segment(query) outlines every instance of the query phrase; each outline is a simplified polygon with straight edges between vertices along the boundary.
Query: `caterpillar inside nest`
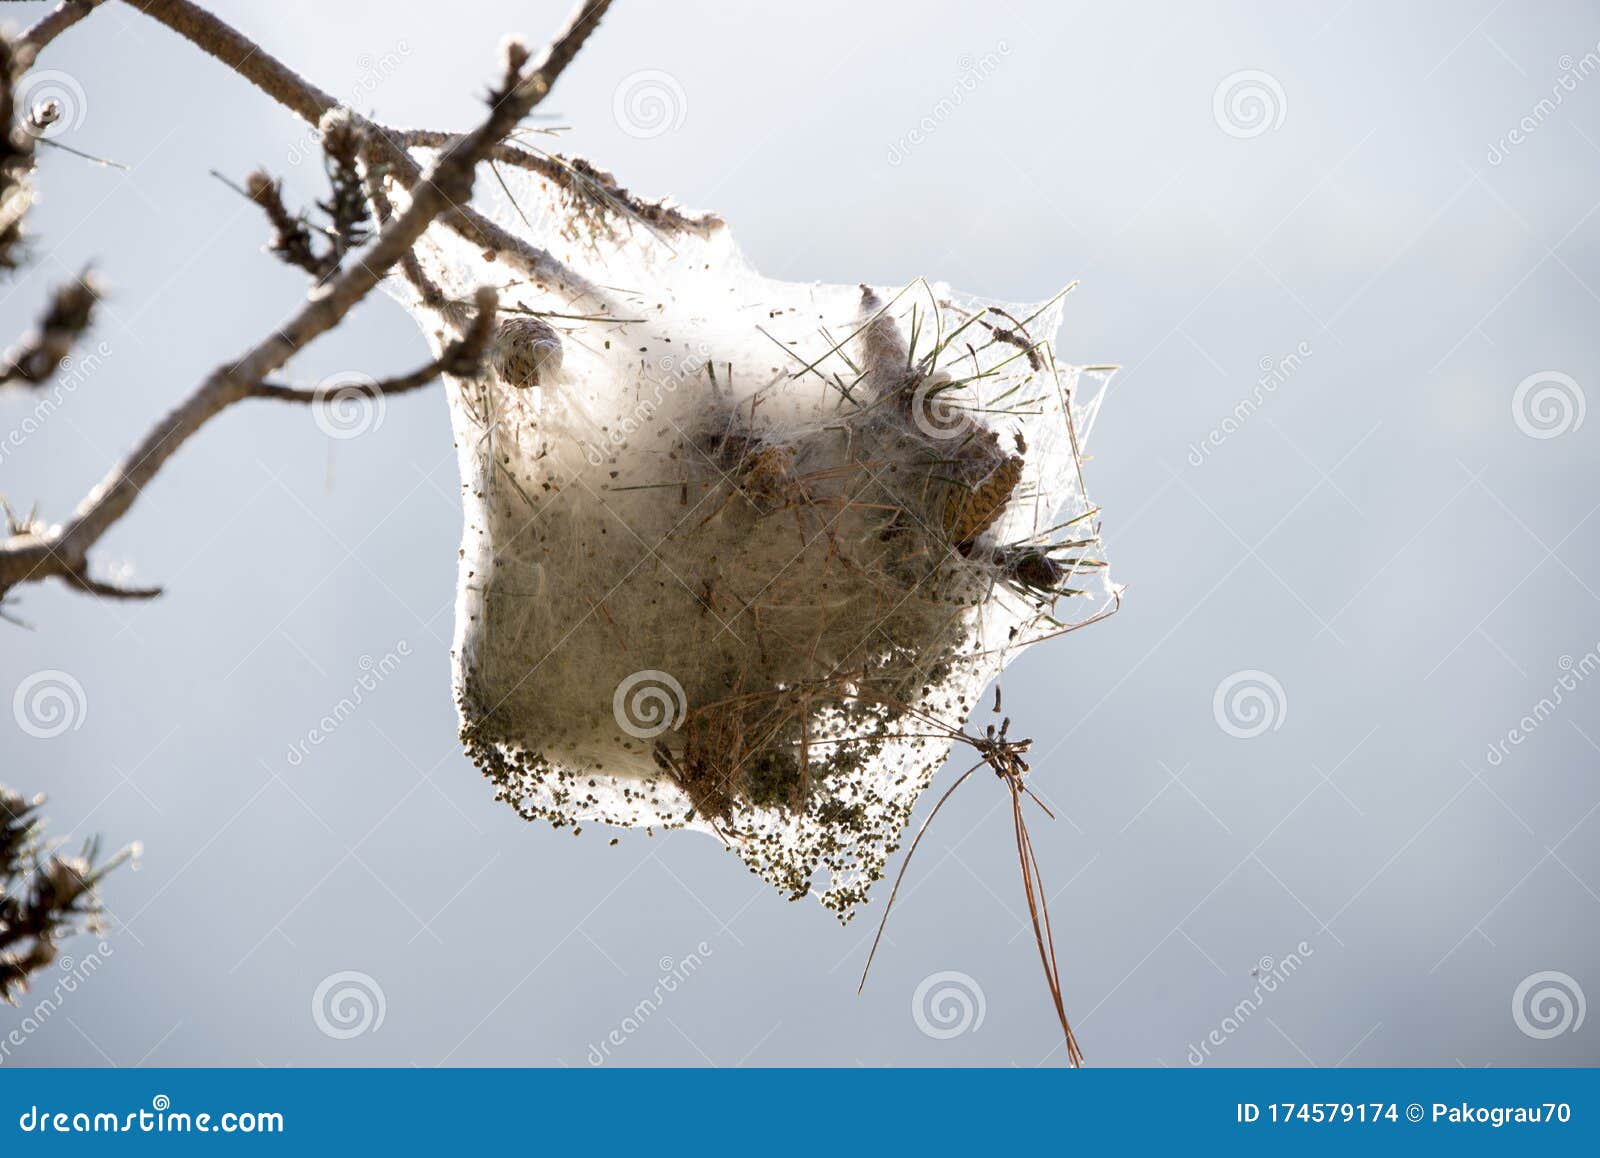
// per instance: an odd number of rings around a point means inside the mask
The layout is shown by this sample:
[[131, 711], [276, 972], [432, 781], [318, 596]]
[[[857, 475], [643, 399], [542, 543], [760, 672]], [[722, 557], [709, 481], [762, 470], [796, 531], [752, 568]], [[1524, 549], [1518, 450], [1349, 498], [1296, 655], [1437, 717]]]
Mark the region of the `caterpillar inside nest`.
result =
[[1083, 491], [1080, 452], [1110, 370], [1059, 365], [1051, 348], [1065, 294], [1033, 307], [968, 299], [921, 280], [902, 288], [778, 283], [758, 276], [714, 217], [675, 230], [676, 209], [643, 215], [597, 196], [574, 231], [573, 189], [506, 172], [499, 221], [591, 282], [577, 301], [435, 226], [411, 281], [393, 283], [436, 342], [447, 341], [478, 284], [499, 288], [502, 316], [490, 369], [447, 384], [465, 502], [453, 662], [463, 745], [509, 805], [554, 825], [696, 828], [718, 836], [757, 873], [793, 897], [814, 892], [846, 919], [880, 876], [916, 801], [951, 747], [950, 726], [959, 728], [987, 685], [1023, 646], [1105, 615], [1117, 602], [1099, 547], [1098, 514]]

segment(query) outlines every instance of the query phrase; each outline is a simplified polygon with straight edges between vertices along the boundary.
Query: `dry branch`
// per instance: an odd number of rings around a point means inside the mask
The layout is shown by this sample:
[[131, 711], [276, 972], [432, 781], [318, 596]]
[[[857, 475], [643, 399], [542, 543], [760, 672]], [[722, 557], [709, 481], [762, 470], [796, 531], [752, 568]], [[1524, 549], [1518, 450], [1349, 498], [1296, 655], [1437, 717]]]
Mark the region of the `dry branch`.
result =
[[[497, 291], [490, 287], [479, 287], [473, 317], [464, 334], [447, 345], [435, 360], [409, 374], [364, 384], [361, 391], [372, 396], [402, 394], [429, 384], [440, 376], [471, 377], [481, 372], [495, 327]], [[325, 398], [324, 391], [263, 382], [251, 391], [254, 397], [310, 404], [320, 404]]]
[[91, 324], [95, 305], [101, 292], [88, 271], [54, 290], [50, 304], [35, 330], [9, 351], [0, 362], [0, 385], [16, 381], [38, 386], [49, 381], [71, 350], [77, 339]]
[[[223, 21], [188, 0], [127, 0], [132, 6], [186, 38], [309, 123], [318, 125], [323, 115], [339, 105], [335, 99]], [[505, 258], [542, 288], [558, 290], [574, 300], [586, 297], [604, 305], [604, 293], [569, 271], [551, 255], [513, 235], [461, 201], [440, 216], [442, 223], [485, 251]], [[406, 150], [403, 140], [379, 125], [368, 147], [402, 184], [413, 188], [424, 175]], [[569, 24], [575, 42], [552, 51], [542, 69], [547, 70], [550, 83], [564, 69], [610, 4], [592, 1], [581, 4]]]
[[26, 65], [44, 47], [52, 41], [61, 33], [88, 15], [105, 0], [62, 0], [58, 7], [41, 19], [17, 39], [16, 43]]
[[[512, 144], [501, 144], [491, 153], [493, 161], [533, 172], [575, 198], [673, 232], [686, 232], [706, 237], [725, 225], [718, 215], [711, 213], [691, 214], [663, 199], [652, 201], [640, 198], [621, 185], [615, 176], [582, 157], [536, 151]], [[398, 130], [385, 128], [385, 132], [408, 147], [437, 148], [448, 145], [455, 135], [435, 130]]]
[[17, 252], [21, 245], [23, 219], [34, 198], [28, 182], [34, 163], [34, 139], [21, 122], [15, 106], [15, 83], [25, 68], [26, 52], [0, 34], [0, 269], [13, 269], [18, 263]]
[[[215, 369], [190, 396], [155, 425], [129, 456], [115, 466], [81, 503], [66, 524], [49, 527], [29, 525], [0, 545], [0, 595], [20, 584], [55, 576], [83, 586], [98, 583], [88, 578], [88, 551], [125, 512], [178, 448], [214, 416], [238, 401], [259, 395], [263, 381], [312, 340], [336, 326], [411, 249], [435, 220], [459, 218], [472, 189], [477, 164], [543, 99], [608, 8], [611, 0], [585, 0], [531, 67], [523, 67], [529, 56], [519, 44], [508, 47], [503, 82], [491, 94], [489, 115], [477, 129], [453, 141], [412, 185], [410, 203], [404, 212], [390, 218], [356, 261], [318, 288], [284, 325], [238, 358]], [[230, 27], [185, 0], [137, 0], [134, 5], [179, 31], [311, 119], [318, 120], [334, 104]], [[547, 255], [532, 250], [567, 279], [571, 276]]]

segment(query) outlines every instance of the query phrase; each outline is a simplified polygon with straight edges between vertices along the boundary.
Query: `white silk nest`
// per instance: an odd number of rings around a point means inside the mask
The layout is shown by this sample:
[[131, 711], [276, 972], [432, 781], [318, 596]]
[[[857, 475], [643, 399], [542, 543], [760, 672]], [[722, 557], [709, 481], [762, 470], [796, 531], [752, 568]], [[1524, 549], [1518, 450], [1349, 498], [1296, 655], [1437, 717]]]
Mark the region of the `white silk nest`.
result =
[[465, 508], [452, 662], [463, 744], [520, 814], [556, 824], [695, 829], [716, 835], [760, 875], [793, 897], [813, 892], [846, 919], [881, 875], [912, 810], [984, 689], [1023, 647], [1105, 615], [1117, 605], [1079, 464], [1111, 368], [1060, 365], [1052, 348], [1066, 293], [1034, 306], [987, 302], [920, 279], [900, 288], [781, 283], [757, 275], [718, 222], [633, 203], [585, 166], [565, 185], [507, 169], [490, 216], [594, 285], [581, 299], [541, 288], [502, 254], [493, 258], [437, 225], [419, 248], [424, 276], [453, 303], [436, 309], [410, 281], [390, 281], [437, 346], [452, 337], [477, 286], [495, 285], [503, 313], [491, 371], [447, 384]]

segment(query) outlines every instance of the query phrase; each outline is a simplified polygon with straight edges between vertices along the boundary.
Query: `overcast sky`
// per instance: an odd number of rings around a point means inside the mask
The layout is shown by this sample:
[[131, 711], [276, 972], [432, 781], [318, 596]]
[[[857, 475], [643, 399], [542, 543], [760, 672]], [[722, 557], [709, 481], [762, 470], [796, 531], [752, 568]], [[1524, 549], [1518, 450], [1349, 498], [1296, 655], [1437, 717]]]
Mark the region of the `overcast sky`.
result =
[[[1600, 982], [1600, 615], [1600, 418], [1583, 412], [1600, 388], [1600, 16], [1585, 4], [1354, 3], [1317, 10], [1270, 4], [645, 4], [623, 0], [551, 97], [566, 144], [615, 171], [630, 188], [720, 212], [763, 273], [793, 280], [898, 284], [922, 275], [1000, 299], [1036, 300], [1081, 277], [1058, 341], [1064, 360], [1120, 363], [1085, 468], [1126, 605], [1108, 622], [1030, 652], [1005, 675], [1006, 707], [1034, 744], [1034, 780], [1061, 813], [1033, 831], [1058, 930], [1067, 1005], [1092, 1064], [1567, 1064], [1600, 1061], [1600, 1028], [1576, 1015]], [[37, 999], [94, 954], [96, 967], [3, 1064], [593, 1064], [1060, 1064], [1063, 1057], [1024, 909], [1001, 792], [975, 777], [949, 805], [920, 852], [864, 997], [854, 990], [882, 898], [845, 929], [815, 902], [787, 903], [707, 837], [586, 830], [580, 838], [519, 821], [459, 752], [448, 668], [460, 509], [445, 401], [439, 388], [390, 402], [378, 429], [331, 441], [303, 409], [240, 405], [186, 446], [104, 543], [103, 559], [169, 591], [151, 605], [106, 604], [43, 586], [7, 605], [35, 629], [0, 631], [0, 694], [70, 676], [67, 730], [0, 713], [0, 779], [48, 795], [56, 834], [145, 843], [141, 867], [109, 880], [106, 947], [83, 937]], [[58, 519], [161, 412], [292, 310], [304, 280], [261, 252], [265, 229], [252, 207], [207, 174], [272, 169], [300, 204], [324, 192], [301, 125], [245, 83], [127, 7], [108, 2], [38, 62], [68, 99], [66, 144], [130, 166], [99, 168], [56, 148], [41, 154], [33, 265], [0, 286], [0, 335], [25, 331], [49, 287], [92, 261], [111, 289], [88, 346], [100, 355], [35, 423], [41, 393], [0, 395], [0, 493]], [[321, 86], [394, 125], [461, 129], [476, 117], [504, 31], [542, 38], [563, 16], [563, 3], [306, 3], [214, 5]], [[296, 379], [405, 370], [429, 356], [414, 321], [378, 296], [292, 364]], [[400, 661], [307, 759], [289, 756], [367, 669], [390, 654]], [[972, 1012], [942, 1030], [925, 1006], [954, 985]], [[627, 102], [642, 84], [666, 102], [657, 121]], [[30, 3], [0, 13], [19, 24], [47, 10]]]

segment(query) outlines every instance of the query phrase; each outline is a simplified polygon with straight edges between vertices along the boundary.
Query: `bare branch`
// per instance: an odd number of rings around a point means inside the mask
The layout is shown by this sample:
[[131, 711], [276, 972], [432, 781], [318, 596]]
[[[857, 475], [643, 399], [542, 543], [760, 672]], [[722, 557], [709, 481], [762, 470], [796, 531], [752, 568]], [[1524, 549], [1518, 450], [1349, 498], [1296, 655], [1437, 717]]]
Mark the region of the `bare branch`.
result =
[[[348, 109], [340, 107], [326, 113], [320, 124], [325, 166], [331, 189], [329, 200], [317, 202], [317, 207], [327, 218], [329, 224], [313, 228], [304, 213], [291, 213], [282, 199], [282, 183], [262, 169], [250, 173], [241, 187], [213, 169], [213, 175], [262, 209], [273, 229], [267, 250], [321, 282], [339, 269], [346, 253], [370, 240], [371, 211], [359, 163], [365, 147], [365, 131]], [[326, 238], [326, 246], [319, 252], [313, 236], [315, 231]]]
[[[402, 394], [429, 384], [442, 374], [457, 377], [469, 377], [481, 373], [495, 325], [497, 293], [492, 287], [481, 287], [477, 292], [475, 314], [464, 335], [450, 342], [435, 360], [408, 374], [363, 385], [362, 392], [373, 396]], [[318, 405], [326, 400], [326, 393], [319, 389], [309, 389], [262, 381], [253, 388], [252, 397]]]
[[340, 107], [325, 113], [319, 124], [325, 167], [331, 190], [330, 198], [317, 204], [329, 220], [330, 254], [331, 268], [337, 269], [347, 251], [360, 247], [370, 238], [371, 213], [360, 167], [366, 134], [362, 125], [348, 109]]
[[33, 201], [33, 193], [28, 181], [34, 165], [34, 139], [15, 112], [15, 84], [25, 67], [22, 51], [0, 35], [0, 269], [14, 268], [18, 262], [17, 252], [21, 246], [23, 220]]
[[[322, 116], [339, 104], [331, 95], [312, 84], [233, 27], [188, 0], [127, 0], [131, 5], [186, 38], [311, 124], [318, 124]], [[460, 200], [439, 217], [442, 223], [491, 255], [502, 255], [541, 288], [558, 290], [572, 300], [587, 298], [606, 304], [605, 292], [567, 269], [549, 253], [508, 232]], [[534, 76], [545, 76], [546, 91], [611, 4], [609, 0], [588, 0], [580, 5], [557, 44], [563, 46], [553, 55], [549, 49]], [[423, 177], [422, 171], [401, 142], [380, 129], [371, 142], [400, 183], [413, 188]]]
[[[555, 41], [526, 74], [511, 75], [491, 96], [491, 111], [480, 127], [446, 147], [413, 187], [411, 201], [405, 211], [390, 219], [357, 261], [311, 293], [310, 298], [281, 328], [236, 359], [217, 368], [188, 398], [157, 423], [128, 457], [115, 466], [79, 505], [69, 521], [58, 527], [28, 530], [0, 544], [0, 594], [21, 583], [86, 574], [88, 551], [127, 510], [174, 452], [212, 417], [234, 403], [255, 395], [261, 383], [313, 339], [333, 328], [370, 292], [436, 220], [469, 198], [477, 164], [543, 99], [609, 5], [609, 0], [584, 0]], [[139, 0], [140, 7], [211, 19], [182, 0]]]
[[94, 307], [100, 296], [99, 289], [91, 273], [87, 272], [57, 288], [52, 297], [50, 305], [36, 328], [0, 360], [0, 386], [11, 381], [39, 385], [51, 379], [77, 339], [91, 325]]
[[[707, 237], [726, 225], [721, 217], [713, 213], [690, 214], [662, 199], [651, 201], [639, 197], [620, 185], [615, 176], [582, 157], [540, 152], [511, 144], [501, 144], [490, 154], [493, 161], [534, 172], [585, 205], [619, 213], [655, 228]], [[454, 138], [454, 134], [433, 130], [402, 130], [385, 128], [385, 132], [409, 147], [436, 148], [445, 146]]]
[[81, 20], [101, 4], [104, 0], [62, 0], [58, 7], [37, 22], [17, 39], [16, 44], [25, 66], [44, 47], [54, 40], [56, 36]]
[[[416, 291], [423, 304], [442, 313], [450, 313], [453, 307], [446, 295], [424, 272], [414, 251], [409, 251], [402, 256], [400, 263], [403, 274]], [[380, 226], [393, 216], [394, 210], [386, 189], [383, 166], [368, 163], [366, 181], [367, 191]]]
[[257, 170], [245, 177], [244, 191], [251, 201], [260, 207], [274, 229], [267, 248], [286, 263], [295, 266], [320, 279], [327, 271], [324, 257], [316, 253], [308, 225], [302, 216], [291, 214], [283, 202], [281, 183], [263, 171]]
[[76, 589], [100, 598], [139, 601], [156, 598], [163, 593], [161, 587], [127, 587], [91, 577], [83, 569], [62, 576], [68, 584]]

